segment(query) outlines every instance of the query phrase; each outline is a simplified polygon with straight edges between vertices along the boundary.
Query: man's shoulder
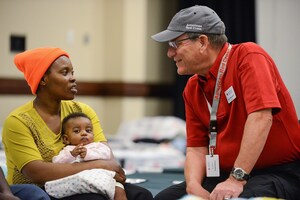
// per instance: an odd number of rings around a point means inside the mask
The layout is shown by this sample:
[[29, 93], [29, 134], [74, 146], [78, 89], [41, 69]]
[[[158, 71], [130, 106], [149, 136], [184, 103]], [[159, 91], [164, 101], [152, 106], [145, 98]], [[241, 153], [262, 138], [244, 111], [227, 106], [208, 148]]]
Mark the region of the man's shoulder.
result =
[[189, 78], [184, 89], [184, 91], [190, 93], [195, 90], [198, 90], [199, 80], [199, 76], [200, 75], [196, 74], [190, 77]]
[[196, 81], [199, 79], [199, 75], [197, 74], [192, 75], [191, 77], [189, 77], [188, 81], [193, 81], [191, 82]]
[[234, 45], [235, 49], [240, 51], [247, 52], [255, 52], [262, 51], [264, 52], [263, 48], [259, 45], [257, 43], [251, 42], [245, 42], [243, 43], [242, 43]]
[[190, 77], [189, 78], [187, 82], [187, 85], [193, 85], [198, 84], [199, 75], [197, 74], [195, 74]]

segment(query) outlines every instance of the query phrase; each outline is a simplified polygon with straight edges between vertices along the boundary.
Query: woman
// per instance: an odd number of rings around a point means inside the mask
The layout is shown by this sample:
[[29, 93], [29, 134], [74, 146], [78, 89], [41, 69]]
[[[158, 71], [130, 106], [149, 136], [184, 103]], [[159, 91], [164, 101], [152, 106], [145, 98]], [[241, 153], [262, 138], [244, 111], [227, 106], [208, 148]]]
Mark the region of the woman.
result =
[[[35, 96], [34, 100], [27, 103], [13, 111], [6, 120], [3, 127], [3, 141], [7, 157], [8, 173], [8, 181], [10, 184], [23, 183], [34, 183], [42, 186], [45, 182], [65, 177], [79, 172], [88, 169], [100, 168], [115, 171], [116, 173], [115, 179], [119, 182], [123, 183], [125, 187], [125, 191], [118, 187], [116, 194], [117, 199], [142, 199], [140, 200], [153, 199], [152, 194], [147, 190], [134, 185], [125, 184], [125, 175], [122, 169], [113, 158], [108, 160], [97, 160], [79, 163], [52, 163], [51, 160], [64, 146], [61, 137], [61, 120], [70, 113], [77, 112], [82, 112], [88, 115], [91, 119], [94, 127], [95, 141], [107, 142], [96, 114], [88, 105], [73, 100], [77, 92], [76, 85], [76, 80], [73, 74], [73, 67], [68, 54], [63, 50], [59, 48], [45, 48], [39, 48], [26, 51], [15, 56], [15, 64], [22, 73], [31, 89], [31, 91]], [[67, 199], [81, 199], [79, 200], [106, 199], [99, 194], [82, 194], [64, 198]]]

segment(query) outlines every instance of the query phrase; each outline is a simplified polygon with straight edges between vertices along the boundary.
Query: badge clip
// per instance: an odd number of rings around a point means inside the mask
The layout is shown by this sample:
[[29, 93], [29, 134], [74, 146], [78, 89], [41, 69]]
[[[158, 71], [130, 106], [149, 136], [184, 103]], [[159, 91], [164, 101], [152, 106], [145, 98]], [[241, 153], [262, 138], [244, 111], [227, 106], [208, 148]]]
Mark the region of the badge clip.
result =
[[214, 155], [214, 151], [215, 147], [214, 146], [210, 146], [209, 149], [209, 153], [212, 158]]

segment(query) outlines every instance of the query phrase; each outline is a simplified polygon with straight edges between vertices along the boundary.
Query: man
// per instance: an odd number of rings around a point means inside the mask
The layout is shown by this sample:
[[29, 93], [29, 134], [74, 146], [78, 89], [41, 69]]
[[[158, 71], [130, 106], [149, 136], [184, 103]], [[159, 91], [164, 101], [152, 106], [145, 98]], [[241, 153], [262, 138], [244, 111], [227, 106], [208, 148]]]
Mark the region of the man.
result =
[[186, 182], [172, 186], [160, 192], [154, 199], [178, 199], [187, 193], [199, 196], [205, 199], [227, 199], [239, 197], [249, 198], [262, 196], [289, 199], [299, 199], [300, 169], [300, 130], [297, 115], [290, 95], [282, 80], [275, 64], [271, 57], [260, 47], [255, 43], [229, 44], [225, 32], [225, 25], [214, 11], [204, 6], [194, 6], [180, 11], [174, 16], [166, 30], [152, 36], [153, 39], [159, 42], [169, 42], [167, 56], [176, 63], [178, 74], [183, 75], [194, 74], [188, 81], [183, 94], [185, 103], [187, 132], [187, 148], [185, 170]]

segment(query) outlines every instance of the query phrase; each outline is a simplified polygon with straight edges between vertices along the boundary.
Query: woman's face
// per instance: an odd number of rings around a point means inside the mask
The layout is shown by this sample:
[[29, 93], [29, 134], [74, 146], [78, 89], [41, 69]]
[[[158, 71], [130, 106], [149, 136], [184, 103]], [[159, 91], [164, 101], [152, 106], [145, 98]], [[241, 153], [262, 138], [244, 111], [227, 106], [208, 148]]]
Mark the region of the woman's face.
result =
[[74, 99], [75, 95], [77, 92], [76, 84], [76, 80], [74, 76], [74, 73], [72, 64], [69, 58], [65, 56], [61, 56], [51, 65], [50, 69], [50, 73], [46, 73], [43, 78], [45, 84], [44, 87], [44, 91], [46, 91], [49, 95], [50, 96], [57, 99], [58, 100], [70, 100]]

